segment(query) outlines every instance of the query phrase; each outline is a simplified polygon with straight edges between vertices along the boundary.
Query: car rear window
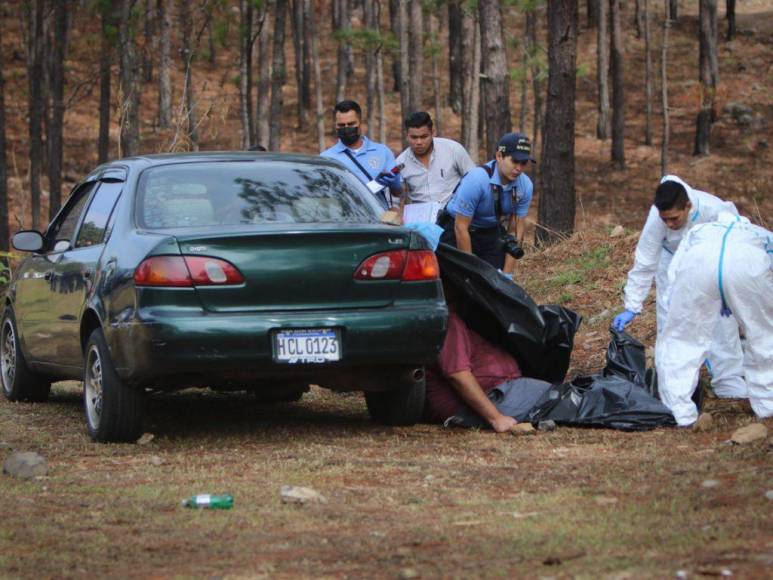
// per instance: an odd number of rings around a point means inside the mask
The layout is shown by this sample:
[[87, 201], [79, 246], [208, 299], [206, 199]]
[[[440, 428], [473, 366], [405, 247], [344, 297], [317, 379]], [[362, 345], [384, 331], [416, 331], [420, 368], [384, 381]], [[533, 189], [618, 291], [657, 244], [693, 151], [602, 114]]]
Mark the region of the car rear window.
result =
[[182, 163], [151, 168], [143, 172], [138, 187], [138, 222], [143, 227], [153, 229], [204, 226], [285, 223], [377, 223], [380, 213], [379, 206], [367, 189], [345, 169], [308, 163], [239, 161], [227, 162]]

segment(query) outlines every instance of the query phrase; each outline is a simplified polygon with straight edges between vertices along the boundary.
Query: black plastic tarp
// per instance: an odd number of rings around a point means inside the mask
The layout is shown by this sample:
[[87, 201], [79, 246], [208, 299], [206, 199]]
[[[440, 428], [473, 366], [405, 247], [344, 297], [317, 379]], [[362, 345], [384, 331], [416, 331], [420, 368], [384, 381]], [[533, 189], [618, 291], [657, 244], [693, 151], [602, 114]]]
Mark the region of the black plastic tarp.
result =
[[474, 256], [447, 245], [440, 243], [436, 251], [444, 281], [451, 284], [464, 295], [466, 306], [462, 316], [469, 327], [513, 356], [519, 364], [524, 376], [535, 378], [554, 383], [563, 381], [568, 369], [575, 334], [581, 322], [581, 317], [569, 309], [555, 305], [538, 306], [521, 287], [506, 279], [490, 265]]
[[576, 378], [571, 382], [553, 386], [529, 413], [529, 420], [533, 423], [550, 419], [559, 424], [576, 426], [605, 427], [628, 431], [641, 431], [660, 427], [675, 426], [675, 420], [667, 407], [643, 388], [620, 376], [606, 376], [595, 375]]

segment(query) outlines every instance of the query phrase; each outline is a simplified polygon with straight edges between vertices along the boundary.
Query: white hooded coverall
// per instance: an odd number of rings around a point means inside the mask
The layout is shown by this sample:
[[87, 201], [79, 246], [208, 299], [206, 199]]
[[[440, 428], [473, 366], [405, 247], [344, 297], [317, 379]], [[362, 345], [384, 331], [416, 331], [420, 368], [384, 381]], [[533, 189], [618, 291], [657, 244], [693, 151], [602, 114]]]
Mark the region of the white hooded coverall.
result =
[[761, 418], [773, 416], [773, 234], [736, 215], [723, 213], [716, 222], [704, 224], [693, 228], [682, 242], [669, 269], [668, 316], [656, 343], [656, 362], [661, 400], [672, 410], [678, 425], [688, 426], [697, 419], [698, 411], [690, 398], [698, 382], [699, 369], [712, 342], [717, 322], [729, 308], [747, 337], [747, 350], [744, 368], [750, 403], [757, 416]]
[[[636, 248], [634, 264], [629, 273], [624, 292], [624, 308], [635, 313], [641, 313], [643, 303], [649, 293], [654, 277], [656, 281], [657, 330], [659, 334], [664, 327], [668, 308], [665, 298], [668, 288], [668, 268], [682, 238], [696, 225], [715, 221], [721, 211], [739, 215], [735, 205], [706, 192], [693, 189], [676, 175], [665, 175], [660, 182], [673, 181], [683, 186], [691, 203], [691, 208], [686, 224], [679, 230], [671, 230], [660, 217], [658, 209], [653, 205], [650, 210]], [[718, 321], [713, 343], [707, 354], [707, 365], [712, 377], [712, 386], [717, 396], [742, 398], [747, 396], [746, 384], [743, 378], [743, 354], [736, 320], [731, 316]]]

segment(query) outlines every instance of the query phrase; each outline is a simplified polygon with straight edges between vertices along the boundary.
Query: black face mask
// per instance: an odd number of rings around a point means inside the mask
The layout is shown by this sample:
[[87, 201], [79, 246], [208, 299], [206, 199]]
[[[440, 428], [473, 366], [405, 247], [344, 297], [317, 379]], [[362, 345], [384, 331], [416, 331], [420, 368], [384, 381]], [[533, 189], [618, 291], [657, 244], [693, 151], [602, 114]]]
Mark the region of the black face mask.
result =
[[360, 137], [359, 127], [339, 127], [336, 131], [338, 137], [344, 145], [348, 146], [347, 147], [352, 145], [358, 141]]

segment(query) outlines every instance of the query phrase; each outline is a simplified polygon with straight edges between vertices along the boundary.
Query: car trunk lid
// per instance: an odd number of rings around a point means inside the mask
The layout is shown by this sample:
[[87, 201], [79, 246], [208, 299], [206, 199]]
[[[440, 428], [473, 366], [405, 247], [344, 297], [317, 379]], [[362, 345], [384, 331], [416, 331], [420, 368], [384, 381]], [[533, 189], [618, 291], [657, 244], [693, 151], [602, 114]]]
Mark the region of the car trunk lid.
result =
[[400, 280], [378, 280], [358, 281], [353, 278], [356, 269], [366, 258], [376, 253], [409, 248], [410, 234], [406, 231], [379, 225], [341, 226], [310, 224], [288, 230], [286, 226], [239, 233], [182, 235], [176, 236], [183, 255], [207, 256], [226, 260], [238, 268], [244, 277], [244, 284], [237, 286], [197, 286], [196, 290], [205, 309], [214, 312], [372, 308], [390, 305], [400, 284]]

